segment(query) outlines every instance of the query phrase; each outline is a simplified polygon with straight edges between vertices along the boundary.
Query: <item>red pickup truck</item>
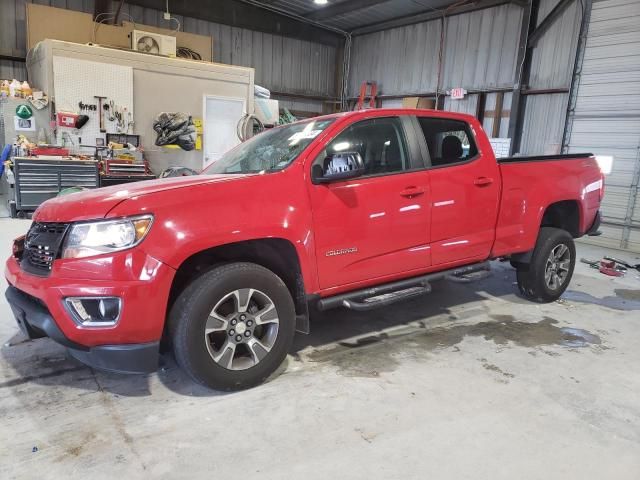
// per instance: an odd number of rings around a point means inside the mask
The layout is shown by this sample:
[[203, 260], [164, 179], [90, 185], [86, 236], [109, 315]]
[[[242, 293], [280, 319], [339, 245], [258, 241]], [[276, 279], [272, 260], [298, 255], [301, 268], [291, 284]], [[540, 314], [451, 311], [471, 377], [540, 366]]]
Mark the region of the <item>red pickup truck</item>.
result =
[[7, 297], [21, 329], [31, 338], [46, 336], [67, 347], [74, 357], [94, 367], [131, 374], [156, 370], [161, 343], [172, 347], [179, 365], [197, 381], [216, 389], [241, 389], [260, 383], [280, 365], [291, 345], [295, 330], [309, 333], [309, 310], [342, 307], [363, 311], [427, 293], [431, 280], [486, 269], [490, 259], [509, 258], [516, 271], [521, 294], [535, 301], [555, 301], [568, 286], [576, 259], [573, 238], [597, 232], [604, 188], [602, 173], [591, 154], [496, 159], [479, 121], [468, 115], [430, 110], [380, 109], [324, 116], [269, 130], [239, 145], [197, 176], [157, 180], [91, 190], [49, 200], [37, 209], [29, 232], [14, 242], [13, 254], [6, 263]]

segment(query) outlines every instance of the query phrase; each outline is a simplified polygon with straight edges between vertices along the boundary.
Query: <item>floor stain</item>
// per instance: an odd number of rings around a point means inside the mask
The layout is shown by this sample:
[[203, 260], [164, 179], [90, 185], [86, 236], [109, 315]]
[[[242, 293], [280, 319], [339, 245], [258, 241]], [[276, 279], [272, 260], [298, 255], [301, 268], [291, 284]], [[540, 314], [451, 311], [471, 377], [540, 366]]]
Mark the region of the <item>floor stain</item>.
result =
[[598, 305], [616, 310], [627, 311], [640, 310], [640, 299], [635, 296], [638, 295], [636, 290], [616, 289], [615, 294], [599, 298], [584, 292], [574, 291], [566, 291], [563, 295], [563, 299], [571, 301]]
[[30, 383], [35, 381], [57, 377], [65, 375], [68, 373], [79, 372], [77, 371], [87, 370], [87, 366], [78, 366], [70, 368], [54, 371], [36, 375], [29, 376], [25, 376], [6, 381], [4, 382], [0, 382], [0, 389], [9, 387], [13, 387], [27, 383]]
[[585, 330], [567, 327], [564, 327], [560, 329], [563, 333], [563, 346], [572, 347], [583, 347], [592, 344], [600, 345], [601, 341], [600, 337]]
[[614, 291], [617, 296], [625, 300], [640, 302], [640, 290], [636, 289], [615, 289]]
[[110, 394], [104, 391], [93, 369], [91, 369], [96, 384], [101, 395], [100, 399], [107, 413], [110, 417], [114, 426], [133, 455], [138, 459], [143, 470], [147, 470], [147, 466], [143, 461], [132, 436], [126, 431], [125, 423], [118, 410]]
[[488, 363], [488, 362], [485, 358], [481, 358], [480, 360], [484, 369], [491, 371], [508, 378], [515, 378], [515, 375], [511, 373], [503, 371], [501, 368], [494, 364]]
[[[425, 323], [419, 324], [427, 331], [421, 332], [417, 330], [393, 335], [382, 333], [365, 337], [349, 342], [341, 342], [330, 348], [313, 351], [307, 356], [311, 362], [328, 363], [338, 367], [338, 372], [346, 376], [369, 377], [378, 377], [380, 373], [394, 371], [400, 364], [399, 358], [408, 356], [417, 358], [426, 356], [432, 352], [452, 347], [459, 350], [457, 346], [466, 337], [481, 337], [500, 346], [516, 345], [527, 348], [535, 348], [547, 346], [557, 346], [571, 348], [579, 348], [594, 345], [600, 346], [602, 342], [599, 336], [583, 329], [568, 327], [559, 327], [556, 319], [547, 316], [538, 322], [521, 322], [511, 315], [488, 315], [493, 320], [471, 324], [464, 324], [428, 329]], [[488, 364], [485, 368], [498, 372], [498, 367]]]
[[359, 434], [362, 439], [368, 443], [372, 443], [373, 439], [375, 439], [376, 436], [377, 438], [377, 434], [373, 434], [365, 432], [365, 430], [360, 428], [355, 428], [355, 431]]
[[87, 432], [79, 442], [71, 446], [64, 447], [64, 453], [54, 460], [57, 462], [61, 462], [69, 457], [79, 457], [89, 446], [88, 450], [91, 451], [93, 447], [91, 444], [96, 438], [96, 434], [92, 432]]

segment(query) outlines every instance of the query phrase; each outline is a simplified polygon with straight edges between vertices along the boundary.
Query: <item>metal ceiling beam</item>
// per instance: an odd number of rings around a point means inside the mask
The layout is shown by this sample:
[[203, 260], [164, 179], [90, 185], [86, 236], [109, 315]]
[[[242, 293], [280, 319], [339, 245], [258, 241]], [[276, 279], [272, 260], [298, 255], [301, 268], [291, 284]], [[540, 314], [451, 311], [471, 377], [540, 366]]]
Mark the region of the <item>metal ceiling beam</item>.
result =
[[567, 9], [572, 4], [574, 0], [560, 0], [556, 5], [549, 13], [539, 24], [529, 36], [528, 44], [528, 48], [534, 47], [544, 34], [557, 20]]
[[578, 98], [578, 93], [582, 71], [592, 9], [593, 0], [585, 0], [583, 7], [578, 41], [573, 70], [565, 120], [562, 143], [562, 153], [568, 153], [569, 145], [572, 133], [574, 120], [576, 115], [575, 110]]
[[[286, 16], [267, 9], [238, 0], [201, 0], [197, 1], [187, 0], [170, 0], [169, 5], [171, 13], [174, 14], [252, 30], [326, 44], [337, 47], [343, 43], [344, 37], [338, 33]], [[157, 10], [164, 10], [164, 2], [157, 0], [128, 0], [127, 3]]]
[[515, 153], [520, 151], [520, 146], [522, 137], [524, 120], [526, 98], [522, 91], [524, 86], [528, 84], [530, 74], [532, 50], [528, 49], [528, 40], [537, 23], [538, 12], [540, 0], [530, 0], [530, 2], [523, 12], [516, 64], [519, 68], [516, 69], [514, 80], [514, 88], [512, 93], [511, 106], [508, 129], [508, 136], [511, 140], [509, 155], [511, 156]]
[[[360, 35], [403, 26], [430, 21], [441, 18], [445, 12], [446, 6], [441, 9], [436, 11], [432, 10], [425, 12], [397, 18], [364, 26], [356, 28], [350, 32], [353, 35]], [[471, 1], [467, 4], [449, 10], [446, 14], [447, 17], [484, 9], [510, 3], [513, 0], [478, 0], [476, 1]]]
[[389, 2], [391, 0], [345, 0], [339, 3], [332, 4], [323, 8], [313, 10], [309, 13], [305, 14], [304, 17], [313, 20], [317, 20], [317, 21], [329, 19], [333, 17], [350, 13], [380, 4]]

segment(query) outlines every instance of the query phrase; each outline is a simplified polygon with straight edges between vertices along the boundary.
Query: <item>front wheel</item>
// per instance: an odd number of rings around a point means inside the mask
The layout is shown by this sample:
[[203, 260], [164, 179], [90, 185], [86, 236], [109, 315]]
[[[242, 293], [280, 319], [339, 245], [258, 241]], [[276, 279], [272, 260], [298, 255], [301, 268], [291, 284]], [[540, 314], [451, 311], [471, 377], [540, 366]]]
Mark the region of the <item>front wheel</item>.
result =
[[551, 302], [557, 300], [564, 293], [570, 282], [574, 270], [576, 258], [575, 246], [572, 236], [565, 230], [549, 227], [542, 227], [540, 231], [536, 245], [530, 263], [526, 265], [518, 264], [517, 273], [517, 280], [520, 291], [526, 297], [532, 300], [544, 302]]
[[177, 362], [194, 380], [211, 388], [221, 390], [238, 390], [251, 387], [261, 383], [280, 366], [291, 346], [295, 329], [295, 308], [288, 288], [277, 275], [263, 267], [249, 263], [231, 263], [210, 270], [193, 281], [179, 296], [171, 310], [169, 321], [170, 333]]

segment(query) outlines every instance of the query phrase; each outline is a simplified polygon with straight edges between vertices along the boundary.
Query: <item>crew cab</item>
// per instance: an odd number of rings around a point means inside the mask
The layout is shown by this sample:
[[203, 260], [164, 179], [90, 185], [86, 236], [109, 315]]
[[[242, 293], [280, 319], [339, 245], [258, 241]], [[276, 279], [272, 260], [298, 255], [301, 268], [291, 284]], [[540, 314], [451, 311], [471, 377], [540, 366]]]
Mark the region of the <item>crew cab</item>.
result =
[[516, 269], [521, 295], [545, 303], [559, 298], [570, 282], [576, 258], [574, 238], [598, 232], [600, 206], [604, 191], [603, 176], [593, 156], [584, 154], [496, 159], [488, 138], [477, 119], [463, 114], [429, 110], [377, 109], [324, 116], [268, 130], [235, 147], [198, 176], [163, 179], [91, 190], [49, 200], [37, 209], [27, 235], [16, 240], [4, 274], [9, 284], [6, 295], [20, 327], [31, 338], [47, 336], [68, 348], [73, 356], [94, 367], [121, 372], [144, 373], [156, 370], [161, 346], [171, 346], [178, 363], [193, 379], [212, 388], [230, 390], [250, 387], [263, 381], [283, 362], [296, 331], [309, 333], [309, 311], [336, 307], [367, 310], [430, 292], [429, 282], [450, 275], [459, 275], [487, 268], [489, 259], [508, 258]]

